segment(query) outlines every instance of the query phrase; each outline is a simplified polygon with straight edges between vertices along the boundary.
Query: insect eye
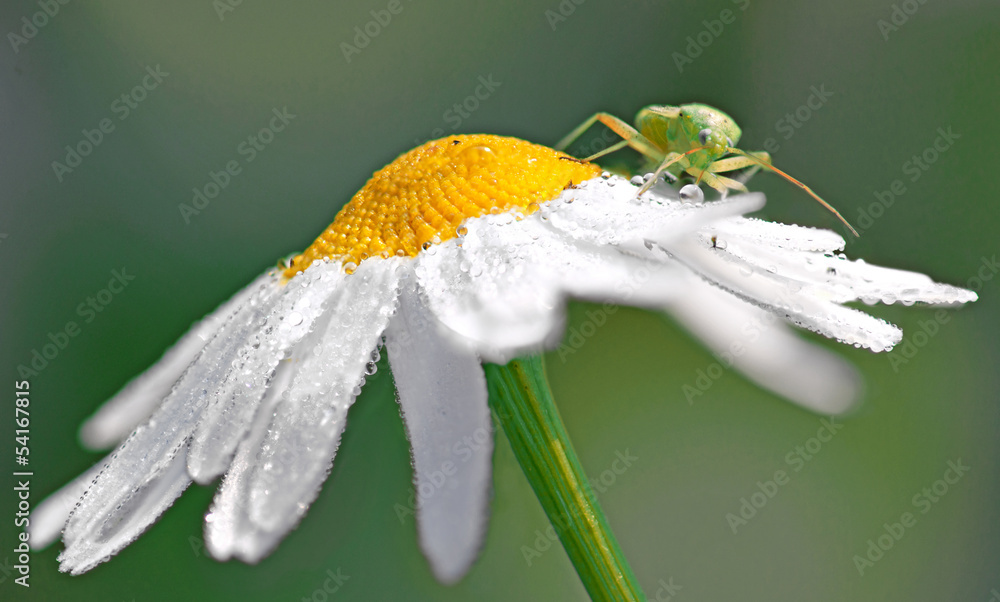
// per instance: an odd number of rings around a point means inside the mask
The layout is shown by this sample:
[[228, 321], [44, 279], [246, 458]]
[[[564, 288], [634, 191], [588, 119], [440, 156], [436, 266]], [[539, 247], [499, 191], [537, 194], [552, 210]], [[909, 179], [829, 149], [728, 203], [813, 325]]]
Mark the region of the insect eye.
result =
[[707, 145], [709, 137], [711, 136], [712, 132], [709, 128], [705, 128], [698, 132], [698, 136], [699, 140], [702, 145]]

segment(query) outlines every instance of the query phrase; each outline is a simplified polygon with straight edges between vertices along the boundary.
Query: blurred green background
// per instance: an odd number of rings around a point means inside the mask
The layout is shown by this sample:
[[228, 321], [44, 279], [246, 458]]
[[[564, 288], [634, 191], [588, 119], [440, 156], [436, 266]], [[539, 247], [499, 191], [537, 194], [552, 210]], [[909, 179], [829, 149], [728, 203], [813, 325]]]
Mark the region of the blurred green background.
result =
[[[7, 382], [0, 417], [4, 453], [11, 453], [15, 371], [72, 319], [82, 330], [31, 382], [33, 503], [100, 459], [78, 445], [78, 424], [199, 318], [278, 258], [306, 247], [372, 172], [423, 140], [453, 132], [492, 132], [552, 144], [596, 109], [629, 119], [645, 104], [701, 101], [726, 109], [744, 128], [742, 147], [754, 151], [773, 138], [775, 163], [811, 185], [865, 232], [846, 252], [875, 263], [923, 271], [942, 281], [978, 287], [980, 302], [956, 312], [905, 363], [812, 337], [858, 364], [867, 382], [866, 403], [736, 535], [725, 519], [779, 469], [790, 470], [786, 456], [817, 433], [820, 419], [764, 392], [727, 371], [691, 406], [681, 391], [716, 360], [672, 323], [646, 311], [616, 311], [577, 352], [548, 362], [554, 391], [587, 472], [614, 482], [598, 495], [647, 595], [667, 599], [666, 583], [681, 587], [674, 600], [987, 600], [1000, 585], [1000, 437], [998, 307], [1000, 281], [988, 267], [998, 254], [995, 152], [1000, 54], [1000, 7], [994, 2], [673, 2], [409, 2], [356, 53], [344, 50], [389, 1], [294, 2], [185, 0], [157, 3], [69, 2], [22, 44], [9, 36], [0, 52], [2, 368]], [[412, 520], [399, 521], [393, 507], [407, 501], [411, 476], [407, 445], [385, 365], [354, 407], [333, 473], [303, 524], [260, 566], [216, 562], [203, 554], [199, 537], [212, 489], [193, 486], [138, 542], [82, 578], [57, 573], [57, 545], [32, 557], [30, 591], [12, 583], [15, 498], [6, 472], [0, 499], [3, 600], [323, 600], [328, 569], [350, 577], [331, 600], [572, 600], [586, 597], [561, 548], [536, 539], [548, 524], [502, 436], [497, 441], [492, 518], [482, 557], [457, 587], [437, 585], [418, 549]], [[837, 229], [835, 219], [781, 178], [764, 174], [751, 186], [768, 194], [768, 218]], [[177, 207], [234, 159], [242, 168], [220, 194], [186, 224]], [[904, 512], [915, 513], [917, 523], [861, 576], [853, 561]], [[106, 117], [115, 128], [61, 183], [51, 167]], [[76, 309], [122, 266], [136, 278], [87, 324]], [[923, 515], [913, 499], [958, 458], [971, 470]], [[238, 148], [284, 106], [295, 119], [250, 161]], [[935, 314], [931, 309], [878, 306], [871, 311], [904, 327], [909, 341]], [[0, 33], [20, 35], [41, 4], [20, 0], [2, 3]], [[904, 164], [933, 145], [940, 127], [961, 136], [914, 180]], [[122, 118], [120, 98], [158, 65], [168, 75]], [[898, 178], [907, 189], [873, 221], [862, 216]], [[625, 451], [639, 458], [621, 475], [606, 472]], [[569, 326], [580, 327], [594, 307], [575, 304]], [[484, 99], [470, 100], [482, 78], [498, 82]], [[813, 86], [833, 95], [807, 109]]]

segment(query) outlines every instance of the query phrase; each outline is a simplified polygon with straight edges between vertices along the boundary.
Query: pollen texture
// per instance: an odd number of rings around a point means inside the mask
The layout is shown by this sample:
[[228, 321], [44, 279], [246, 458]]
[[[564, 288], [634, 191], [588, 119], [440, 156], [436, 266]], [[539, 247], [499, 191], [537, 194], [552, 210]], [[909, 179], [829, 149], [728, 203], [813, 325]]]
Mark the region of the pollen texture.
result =
[[539, 204], [557, 197], [567, 186], [590, 179], [601, 173], [599, 166], [580, 162], [563, 153], [515, 138], [490, 135], [458, 135], [428, 142], [404, 154], [376, 173], [338, 214], [333, 222], [308, 249], [293, 259], [284, 274], [289, 278], [317, 259], [327, 258], [356, 263], [373, 256], [415, 256], [426, 246], [454, 238], [462, 222], [468, 218], [520, 208], [525, 215], [537, 209]]

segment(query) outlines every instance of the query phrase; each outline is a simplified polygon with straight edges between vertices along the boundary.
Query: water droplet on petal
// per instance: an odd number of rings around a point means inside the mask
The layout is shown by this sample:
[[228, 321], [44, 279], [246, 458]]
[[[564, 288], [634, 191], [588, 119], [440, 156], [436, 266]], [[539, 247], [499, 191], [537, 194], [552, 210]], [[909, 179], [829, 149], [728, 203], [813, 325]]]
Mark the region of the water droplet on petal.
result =
[[700, 187], [694, 184], [689, 184], [682, 187], [679, 192], [680, 199], [685, 202], [700, 203], [704, 201], [704, 194]]

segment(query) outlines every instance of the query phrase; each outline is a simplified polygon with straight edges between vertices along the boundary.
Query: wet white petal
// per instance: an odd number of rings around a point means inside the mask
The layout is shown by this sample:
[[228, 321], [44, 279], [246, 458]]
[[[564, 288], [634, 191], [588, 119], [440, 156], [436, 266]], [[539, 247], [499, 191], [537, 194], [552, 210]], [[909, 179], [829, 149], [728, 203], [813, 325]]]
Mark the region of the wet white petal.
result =
[[282, 536], [298, 522], [316, 496], [329, 471], [346, 421], [347, 411], [360, 390], [368, 363], [395, 307], [400, 273], [410, 261], [392, 258], [364, 261], [345, 282], [343, 290], [330, 309], [332, 317], [324, 336], [321, 348], [306, 358], [286, 396], [278, 405], [257, 456], [257, 465], [250, 478], [249, 517], [259, 528]]
[[[759, 208], [762, 196], [746, 195], [722, 202], [699, 205], [666, 201], [636, 201], [632, 185], [610, 186], [600, 179], [564, 193], [549, 212], [548, 208], [517, 221], [510, 213], [468, 220], [465, 235], [429, 249], [416, 258], [416, 274], [434, 316], [462, 338], [472, 341], [477, 352], [486, 360], [503, 363], [516, 356], [556, 344], [560, 336], [566, 295], [598, 302], [623, 302], [640, 306], [659, 306], [681, 291], [676, 285], [677, 267], [664, 256], [635, 258], [632, 249], [642, 250], [647, 234], [661, 240], [679, 236], [711, 217]], [[605, 230], [596, 231], [597, 213], [602, 213]]]
[[481, 547], [487, 522], [493, 440], [485, 377], [478, 357], [471, 351], [454, 344], [453, 338], [440, 332], [441, 327], [421, 302], [411, 281], [401, 289], [399, 309], [386, 335], [386, 346], [412, 451], [417, 505], [417, 525], [421, 547], [438, 579], [445, 583], [454, 583], [466, 573]]
[[718, 249], [709, 248], [690, 238], [665, 245], [666, 249], [683, 263], [712, 282], [740, 298], [771, 311], [797, 325], [849, 344], [866, 347], [877, 351], [888, 350], [902, 338], [902, 332], [893, 325], [869, 315], [808, 294], [801, 294], [801, 284], [759, 269]]
[[119, 392], [99, 408], [81, 427], [80, 436], [84, 444], [91, 449], [104, 449], [117, 444], [149, 417], [159, 403], [165, 398], [182, 374], [226, 321], [263, 283], [272, 277], [268, 274], [263, 274], [210, 314], [197, 323], [179, 340], [151, 367], [133, 379]]
[[830, 414], [838, 414], [849, 410], [858, 399], [861, 385], [860, 376], [852, 365], [837, 355], [806, 341], [774, 315], [739, 299], [691, 274], [684, 286], [685, 294], [677, 297], [666, 307], [667, 311], [711, 350], [722, 365], [731, 366], [761, 386], [813, 411]]
[[86, 492], [80, 503], [68, 520], [64, 532], [65, 551], [60, 555], [61, 570], [78, 574], [105, 560], [136, 537], [169, 506], [188, 484], [184, 450], [212, 389], [228, 370], [236, 351], [237, 343], [244, 341], [260, 327], [280, 292], [276, 274], [262, 284], [246, 304], [239, 308], [207, 345], [197, 361], [190, 366], [151, 418], [137, 429], [122, 445]]
[[330, 315], [319, 318], [314, 330], [295, 348], [291, 357], [279, 363], [248, 434], [241, 442], [205, 519], [205, 545], [213, 557], [219, 560], [227, 560], [235, 556], [247, 562], [256, 562], [265, 556], [277, 545], [284, 533], [263, 530], [252, 523], [248, 517], [249, 497], [249, 478], [257, 463], [256, 456], [273, 416], [275, 408], [288, 389], [296, 372], [305, 358], [321, 340]]
[[260, 332], [252, 334], [249, 340], [242, 342], [232, 368], [217, 386], [217, 390], [204, 412], [192, 438], [188, 455], [188, 472], [193, 479], [202, 484], [209, 483], [226, 470], [238, 444], [249, 428], [265, 390], [266, 384], [278, 363], [287, 353], [288, 349], [308, 332], [327, 305], [327, 300], [343, 286], [345, 274], [340, 262], [317, 262], [285, 284], [281, 296]]
[[[79, 523], [73, 523], [73, 518], [87, 516], [88, 509], [78, 507], [67, 524], [64, 537], [67, 547], [59, 556], [61, 570], [76, 575], [83, 573], [112, 556], [136, 538], [190, 485], [191, 481], [186, 472], [183, 454], [175, 452], [161, 469], [141, 484], [133, 494], [121, 499], [116, 507], [106, 510], [95, 520], [88, 521], [86, 532], [80, 528]], [[90, 496], [84, 498], [82, 504], [98, 498]]]
[[765, 203], [764, 195], [758, 193], [744, 194], [706, 203], [688, 203], [666, 197], [657, 190], [636, 199], [637, 188], [619, 176], [612, 176], [606, 180], [602, 178], [592, 179], [566, 191], [542, 207], [538, 215], [530, 218], [545, 221], [569, 237], [603, 246], [623, 244], [644, 239], [665, 240], [693, 231], [723, 217], [745, 214], [762, 208]]
[[30, 536], [30, 543], [33, 550], [41, 550], [53, 543], [59, 536], [67, 520], [75, 506], [91, 483], [96, 477], [112, 456], [107, 456], [75, 479], [47, 497], [32, 510], [29, 520], [28, 532]]
[[789, 251], [814, 251], [830, 253], [841, 250], [845, 247], [846, 242], [842, 236], [829, 230], [805, 227], [765, 221], [753, 218], [734, 218], [715, 222], [711, 226], [712, 233], [718, 234], [724, 246], [729, 241], [740, 242], [762, 248], [769, 247]]
[[[878, 302], [889, 304], [899, 302], [911, 305], [916, 302], [939, 305], [958, 304], [973, 301], [977, 298], [976, 293], [948, 285], [938, 284], [925, 275], [913, 272], [870, 265], [862, 260], [849, 261], [842, 255], [834, 255], [829, 245], [816, 245], [824, 231], [795, 226], [744, 219], [740, 220], [723, 220], [702, 231], [702, 238], [715, 238], [714, 245], [719, 252], [739, 259], [755, 269], [773, 274], [772, 278], [803, 287], [802, 293], [839, 303], [860, 300], [870, 304]], [[830, 243], [840, 237], [828, 231]]]

